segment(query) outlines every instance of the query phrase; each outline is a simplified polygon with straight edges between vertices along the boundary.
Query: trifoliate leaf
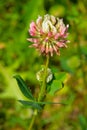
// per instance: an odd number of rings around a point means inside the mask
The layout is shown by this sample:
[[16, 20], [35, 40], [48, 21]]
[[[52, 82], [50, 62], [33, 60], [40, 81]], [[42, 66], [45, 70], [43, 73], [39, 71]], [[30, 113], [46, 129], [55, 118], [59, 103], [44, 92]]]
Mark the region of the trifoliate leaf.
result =
[[56, 94], [54, 93], [56, 92], [64, 87], [63, 83], [61, 81], [55, 80], [54, 80], [51, 85], [50, 88], [49, 94], [52, 95]]
[[39, 102], [30, 101], [18, 100], [19, 102], [25, 106], [31, 107], [35, 109], [41, 110], [43, 108], [37, 103]]
[[64, 82], [65, 78], [66, 80], [67, 73], [63, 72], [58, 72], [60, 73], [54, 73], [54, 75], [55, 79], [59, 81]]
[[66, 103], [58, 102], [38, 102], [38, 104], [43, 105], [49, 104], [47, 105], [55, 104], [59, 104], [66, 105]]
[[13, 76], [17, 81], [19, 87], [24, 96], [30, 99], [30, 100], [34, 100], [34, 98], [30, 90], [29, 88], [28, 90], [28, 86], [27, 88], [25, 81], [18, 75], [14, 75], [16, 76]]

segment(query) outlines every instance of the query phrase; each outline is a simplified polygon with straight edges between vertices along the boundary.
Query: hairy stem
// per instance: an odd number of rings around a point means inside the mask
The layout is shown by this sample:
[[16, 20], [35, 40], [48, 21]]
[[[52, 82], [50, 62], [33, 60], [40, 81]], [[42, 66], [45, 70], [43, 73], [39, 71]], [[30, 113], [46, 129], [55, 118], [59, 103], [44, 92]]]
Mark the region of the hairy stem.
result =
[[34, 124], [37, 114], [37, 109], [35, 109], [34, 112], [31, 122], [29, 126], [29, 129], [27, 130], [32, 130], [32, 128]]
[[49, 55], [47, 55], [46, 64], [44, 74], [43, 81], [39, 95], [38, 100], [38, 102], [43, 101], [46, 94], [46, 83], [47, 75], [47, 71], [49, 63]]
[[[49, 55], [47, 55], [46, 58], [46, 62], [45, 69], [44, 73], [43, 80], [40, 92], [38, 98], [38, 102], [43, 101], [45, 97], [46, 93], [46, 83], [47, 75], [47, 71], [49, 63]], [[32, 130], [36, 117], [38, 113], [37, 109], [35, 109], [34, 112], [34, 114], [32, 118], [31, 122], [29, 126], [29, 129], [27, 130]]]

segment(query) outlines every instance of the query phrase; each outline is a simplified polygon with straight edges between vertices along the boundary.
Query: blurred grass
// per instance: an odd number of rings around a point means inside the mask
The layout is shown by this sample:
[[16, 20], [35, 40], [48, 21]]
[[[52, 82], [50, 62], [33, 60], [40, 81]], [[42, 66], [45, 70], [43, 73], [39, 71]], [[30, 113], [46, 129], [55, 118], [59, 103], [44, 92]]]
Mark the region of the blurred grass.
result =
[[51, 100], [59, 102], [65, 101], [69, 104], [67, 106], [57, 105], [53, 105], [51, 106], [47, 105], [41, 116], [42, 117], [39, 121], [39, 117], [35, 123], [34, 129], [37, 130], [87, 130], [87, 124], [86, 126], [87, 118], [87, 89], [86, 91], [87, 85], [87, 21], [87, 4], [86, 0], [46, 0], [24, 0], [18, 1], [12, 0], [6, 1], [8, 0], [0, 0], [0, 130], [27, 130], [30, 121], [32, 116], [32, 109], [26, 109], [17, 102], [17, 99], [21, 99], [24, 98], [17, 86], [16, 81], [11, 77], [15, 74], [19, 74], [23, 77], [33, 93], [36, 97], [39, 90], [39, 85], [36, 79], [35, 75], [38, 70], [43, 63], [44, 58], [39, 56], [39, 53], [32, 49], [28, 48], [29, 44], [27, 41], [29, 24], [31, 21], [36, 19], [38, 15], [42, 15], [48, 13], [61, 18], [63, 17], [65, 24], [70, 23], [69, 34], [69, 38], [70, 42], [67, 49], [61, 49], [61, 57], [55, 56], [50, 60], [51, 67], [59, 71], [63, 71], [68, 72], [68, 77], [65, 83], [65, 86], [60, 92], [56, 93], [55, 97], [47, 96], [47, 100]]

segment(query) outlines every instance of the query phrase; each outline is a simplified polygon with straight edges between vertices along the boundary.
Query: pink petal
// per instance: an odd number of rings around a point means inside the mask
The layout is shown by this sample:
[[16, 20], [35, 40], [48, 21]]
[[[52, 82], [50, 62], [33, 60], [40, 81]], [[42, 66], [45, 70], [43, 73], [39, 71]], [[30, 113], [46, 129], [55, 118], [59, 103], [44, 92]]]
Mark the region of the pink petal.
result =
[[35, 43], [31, 46], [38, 47], [38, 44]]
[[60, 35], [59, 34], [58, 32], [54, 37], [55, 40], [57, 40]]
[[52, 35], [52, 32], [48, 32], [48, 37], [52, 37], [53, 33]]
[[63, 35], [64, 35], [66, 28], [62, 28], [60, 31], [60, 34]]
[[35, 32], [34, 32], [30, 30], [29, 31], [29, 32], [31, 36], [35, 36], [36, 35]]
[[55, 52], [57, 52], [57, 48], [54, 44], [53, 47], [53, 48]]
[[31, 28], [36, 28], [36, 26], [35, 22], [31, 22], [30, 27]]
[[69, 27], [69, 25], [68, 25], [64, 28], [61, 27], [60, 31], [61, 35], [64, 35], [69, 33], [66, 33]]
[[67, 47], [67, 45], [63, 42], [57, 42], [56, 45], [61, 48], [63, 47]]
[[27, 38], [28, 41], [33, 42], [33, 38]]
[[41, 28], [40, 30], [40, 34], [44, 34], [43, 30]]
[[61, 36], [64, 38], [68, 38], [67, 37], [69, 33], [65, 33]]
[[45, 42], [48, 42], [49, 38], [47, 36], [45, 39]]
[[62, 46], [63, 48], [63, 44], [61, 42], [57, 42], [56, 45], [61, 48]]
[[45, 51], [45, 47], [43, 46], [41, 46], [41, 49], [40, 49], [42, 53]]
[[30, 31], [34, 32], [35, 33], [36, 32], [36, 28], [32, 27], [31, 29], [30, 27]]
[[36, 32], [36, 25], [33, 21], [30, 25], [30, 30], [29, 31], [32, 36], [34, 36]]
[[35, 43], [38, 43], [39, 42], [38, 39], [33, 39], [34, 44]]
[[34, 38], [28, 38], [27, 40], [31, 42], [38, 43], [39, 42], [38, 39]]

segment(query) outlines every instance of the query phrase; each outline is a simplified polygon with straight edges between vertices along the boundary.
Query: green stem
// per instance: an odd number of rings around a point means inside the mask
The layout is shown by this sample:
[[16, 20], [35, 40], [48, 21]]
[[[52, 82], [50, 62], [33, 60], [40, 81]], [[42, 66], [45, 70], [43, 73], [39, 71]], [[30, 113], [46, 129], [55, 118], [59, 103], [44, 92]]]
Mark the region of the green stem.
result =
[[44, 100], [46, 93], [46, 83], [47, 75], [47, 71], [49, 63], [49, 55], [47, 55], [46, 59], [47, 57], [46, 62], [46, 64], [43, 78], [43, 82], [41, 88], [38, 99], [38, 102], [42, 101], [43, 100]]
[[35, 109], [34, 112], [31, 122], [29, 126], [28, 130], [32, 130], [32, 128], [34, 124], [37, 114], [37, 109]]
[[[46, 93], [46, 83], [47, 75], [47, 71], [49, 63], [49, 55], [47, 55], [46, 60], [46, 64], [44, 73], [43, 80], [40, 92], [38, 98], [38, 102], [43, 101], [45, 97]], [[38, 113], [37, 109], [34, 110], [34, 115], [33, 116], [28, 130], [32, 130], [36, 117]]]

